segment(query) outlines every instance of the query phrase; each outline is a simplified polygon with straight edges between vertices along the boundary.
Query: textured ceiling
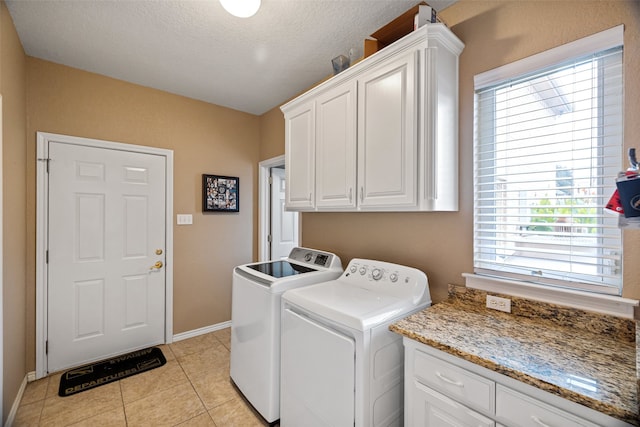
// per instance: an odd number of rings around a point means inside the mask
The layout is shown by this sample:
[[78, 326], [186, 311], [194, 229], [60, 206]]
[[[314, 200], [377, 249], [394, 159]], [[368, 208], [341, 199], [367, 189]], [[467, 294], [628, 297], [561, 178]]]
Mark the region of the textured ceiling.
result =
[[[217, 0], [5, 0], [27, 55], [246, 112], [259, 115], [291, 98], [332, 73], [331, 58], [341, 54], [348, 56], [350, 48], [356, 48], [360, 57], [367, 36], [415, 5], [420, 0], [264, 0], [257, 14], [250, 18], [237, 18], [226, 13]], [[439, 11], [456, 0], [433, 0], [428, 2]]]

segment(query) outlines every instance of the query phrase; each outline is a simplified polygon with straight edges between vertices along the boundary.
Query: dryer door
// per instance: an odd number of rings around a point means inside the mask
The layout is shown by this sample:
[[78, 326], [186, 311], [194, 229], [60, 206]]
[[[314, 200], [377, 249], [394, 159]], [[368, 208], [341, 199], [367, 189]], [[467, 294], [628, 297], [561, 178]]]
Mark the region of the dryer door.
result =
[[346, 427], [353, 427], [355, 418], [355, 344], [354, 340], [329, 329], [287, 308], [283, 311], [281, 345], [281, 426], [286, 427], [300, 426], [313, 427], [317, 426]]

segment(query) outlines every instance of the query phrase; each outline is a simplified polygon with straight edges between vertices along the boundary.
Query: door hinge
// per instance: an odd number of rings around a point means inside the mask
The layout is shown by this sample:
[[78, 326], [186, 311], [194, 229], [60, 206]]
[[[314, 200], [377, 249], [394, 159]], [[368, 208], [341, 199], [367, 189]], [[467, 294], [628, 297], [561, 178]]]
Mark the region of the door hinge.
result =
[[45, 354], [49, 355], [48, 354], [48, 339], [45, 343]]
[[46, 173], [49, 173], [49, 167], [51, 159], [49, 158], [38, 158], [37, 160], [42, 162], [46, 162]]
[[273, 177], [271, 176], [269, 176], [268, 181], [269, 185], [272, 185], [273, 183]]
[[46, 250], [45, 255], [45, 263], [48, 264], [49, 262], [49, 252], [50, 251]]
[[267, 236], [267, 240], [270, 244], [272, 241], [272, 235], [270, 234], [268, 235]]

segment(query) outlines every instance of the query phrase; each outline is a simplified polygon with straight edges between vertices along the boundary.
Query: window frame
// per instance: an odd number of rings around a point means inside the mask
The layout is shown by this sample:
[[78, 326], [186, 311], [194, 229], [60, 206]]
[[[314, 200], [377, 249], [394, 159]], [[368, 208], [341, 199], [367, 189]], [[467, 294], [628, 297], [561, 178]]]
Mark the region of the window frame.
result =
[[[623, 45], [623, 38], [624, 26], [620, 25], [610, 29], [514, 62], [474, 76], [474, 84], [476, 92], [539, 70], [546, 69], [565, 62], [570, 58], [577, 58], [614, 48]], [[577, 290], [573, 286], [569, 289], [555, 288], [552, 281], [548, 284], [533, 284], [508, 274], [501, 275], [493, 279], [485, 277], [492, 272], [476, 268], [476, 274], [464, 274], [467, 281], [467, 286], [476, 287], [486, 290], [492, 287], [489, 283], [500, 284], [496, 287], [503, 289], [506, 285], [512, 291], [537, 294], [571, 295], [570, 300], [576, 298], [576, 293], [584, 296], [585, 300], [602, 299], [609, 301], [616, 300], [615, 305], [621, 304], [625, 307], [622, 311], [624, 315], [628, 314], [629, 306], [637, 306], [639, 301], [622, 299], [618, 296], [608, 295], [599, 288], [586, 285]], [[474, 201], [474, 248], [477, 218], [475, 213], [476, 209]], [[555, 285], [561, 285], [566, 282], [559, 281]], [[477, 93], [473, 105], [477, 105]], [[612, 310], [618, 313], [619, 306]], [[474, 250], [474, 266], [476, 255]], [[631, 307], [631, 317], [634, 312]], [[475, 198], [475, 184], [474, 186], [474, 200]], [[595, 311], [602, 311], [599, 307]]]

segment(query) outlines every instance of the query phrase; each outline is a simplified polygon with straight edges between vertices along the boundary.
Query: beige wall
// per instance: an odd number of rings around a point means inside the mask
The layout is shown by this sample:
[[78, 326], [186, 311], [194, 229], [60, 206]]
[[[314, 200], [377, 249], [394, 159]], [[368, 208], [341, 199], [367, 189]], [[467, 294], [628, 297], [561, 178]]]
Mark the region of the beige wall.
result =
[[[0, 91], [3, 95], [4, 309], [4, 414], [8, 414], [23, 377], [35, 367], [35, 131], [44, 131], [172, 149], [175, 156], [174, 213], [193, 213], [194, 225], [175, 227], [174, 330], [178, 333], [230, 320], [231, 267], [256, 258], [256, 175], [258, 162], [284, 153], [284, 121], [278, 107], [258, 117], [24, 56], [5, 4], [0, 0]], [[447, 283], [462, 283], [461, 273], [472, 271], [472, 165], [473, 75], [549, 48], [624, 23], [626, 87], [625, 149], [637, 144], [640, 133], [640, 82], [636, 74], [640, 67], [640, 3], [633, 0], [593, 1], [503, 1], [461, 0], [440, 15], [467, 45], [460, 59], [460, 212], [452, 213], [303, 213], [303, 244], [337, 252], [345, 262], [354, 257], [378, 258], [419, 267], [428, 274], [435, 302], [445, 297]], [[202, 172], [241, 176], [241, 213], [225, 215], [202, 215], [200, 179]], [[640, 298], [640, 265], [633, 261], [640, 259], [640, 230], [625, 232], [625, 297]]]
[[[35, 159], [36, 132], [41, 131], [170, 149], [174, 151], [174, 214], [193, 214], [193, 226], [174, 226], [174, 333], [184, 332], [230, 320], [232, 268], [253, 260], [255, 233], [255, 186], [259, 147], [260, 117], [132, 84], [29, 57], [27, 61], [27, 151], [28, 159]], [[29, 370], [35, 367], [35, 302], [35, 161], [27, 161], [28, 262], [27, 299], [26, 316], [28, 320], [27, 339], [27, 359]], [[201, 177], [202, 173], [240, 176], [240, 213], [201, 213]]]
[[284, 147], [285, 129], [283, 115], [278, 106], [262, 115], [260, 118], [260, 161], [265, 160], [285, 154], [284, 153]]
[[[633, 0], [593, 1], [587, 0], [522, 1], [504, 0], [497, 1], [460, 0], [440, 14], [442, 18], [466, 45], [460, 59], [460, 156], [459, 165], [460, 195], [460, 211], [453, 213], [303, 213], [302, 244], [335, 252], [346, 262], [354, 257], [375, 258], [410, 265], [421, 269], [428, 274], [433, 300], [437, 302], [446, 297], [447, 283], [464, 284], [461, 273], [473, 271], [472, 235], [473, 231], [472, 155], [473, 147], [473, 75], [620, 24], [625, 24], [625, 152], [628, 147], [639, 146], [640, 124], [640, 79], [636, 78], [640, 66], [640, 2]], [[640, 230], [625, 231], [624, 296], [640, 299]], [[283, 117], [272, 111], [268, 117], [275, 122], [271, 127], [284, 126]], [[284, 145], [280, 143], [280, 150], [275, 150], [275, 139], [270, 142], [270, 155], [284, 152]]]
[[26, 90], [25, 79], [26, 63], [25, 56], [6, 5], [0, 1], [0, 92], [3, 101], [2, 116], [2, 158], [3, 187], [1, 192], [3, 199], [3, 320], [4, 324], [3, 337], [3, 410], [2, 419], [4, 423], [27, 371], [25, 352], [26, 345], [25, 290], [26, 255], [25, 186], [26, 153], [25, 140], [26, 118]]

